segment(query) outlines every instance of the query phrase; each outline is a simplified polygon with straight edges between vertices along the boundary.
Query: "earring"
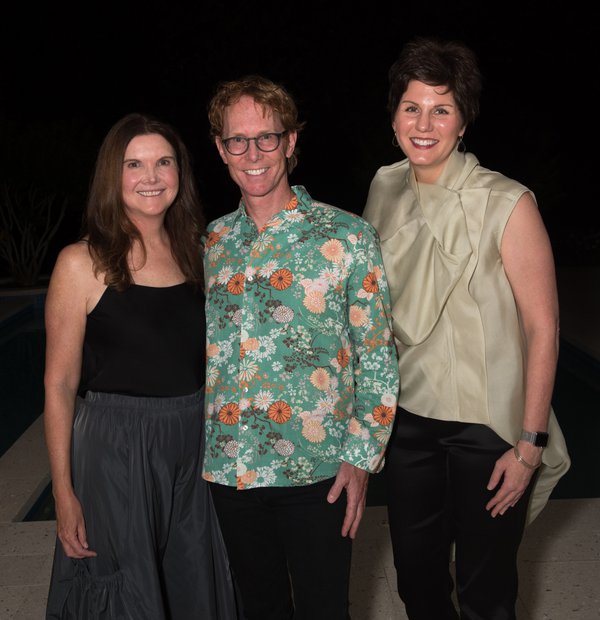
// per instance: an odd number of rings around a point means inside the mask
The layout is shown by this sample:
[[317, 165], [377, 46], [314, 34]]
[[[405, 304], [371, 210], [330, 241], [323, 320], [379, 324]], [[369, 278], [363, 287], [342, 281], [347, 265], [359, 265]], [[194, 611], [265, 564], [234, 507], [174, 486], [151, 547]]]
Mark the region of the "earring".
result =
[[399, 148], [400, 146], [397, 140], [397, 137], [394, 131], [392, 141], [392, 145]]
[[462, 135], [458, 137], [457, 148], [458, 152], [463, 153], [466, 151], [466, 147], [463, 141], [463, 137]]

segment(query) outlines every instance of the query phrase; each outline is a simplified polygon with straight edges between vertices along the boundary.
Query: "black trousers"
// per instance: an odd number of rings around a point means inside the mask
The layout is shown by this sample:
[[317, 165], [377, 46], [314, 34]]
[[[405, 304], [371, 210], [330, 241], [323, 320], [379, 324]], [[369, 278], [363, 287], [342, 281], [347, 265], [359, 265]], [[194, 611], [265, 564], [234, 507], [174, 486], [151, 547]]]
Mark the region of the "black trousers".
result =
[[450, 571], [451, 545], [455, 541], [456, 594], [462, 620], [514, 620], [518, 589], [517, 554], [524, 530], [527, 508], [532, 484], [516, 506], [493, 519], [484, 507], [495, 492], [486, 488], [496, 460], [511, 446], [485, 425], [434, 420], [415, 415], [399, 408], [388, 449], [385, 470], [390, 528], [399, 592], [411, 620], [453, 620], [459, 618], [451, 599], [454, 586]]
[[334, 505], [327, 502], [326, 496], [334, 481], [330, 479], [309, 486], [295, 487], [259, 488], [239, 491], [232, 487], [211, 483], [210, 487], [235, 578], [241, 592], [244, 618], [250, 620], [349, 620], [349, 584], [351, 561], [351, 539], [340, 535], [346, 508], [345, 492]]

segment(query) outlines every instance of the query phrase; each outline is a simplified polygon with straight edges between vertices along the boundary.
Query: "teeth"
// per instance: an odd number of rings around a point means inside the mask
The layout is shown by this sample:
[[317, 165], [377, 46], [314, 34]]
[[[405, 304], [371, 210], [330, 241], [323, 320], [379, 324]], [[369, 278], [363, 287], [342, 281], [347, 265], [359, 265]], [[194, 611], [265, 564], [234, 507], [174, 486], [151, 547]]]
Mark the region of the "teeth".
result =
[[157, 190], [153, 191], [139, 191], [138, 193], [143, 196], [146, 197], [153, 197], [158, 196], [162, 193], [161, 192], [160, 190]]
[[417, 145], [422, 146], [429, 146], [433, 145], [437, 143], [437, 140], [431, 139], [411, 138], [412, 142]]
[[261, 168], [259, 169], [248, 169], [244, 171], [245, 173], [250, 175], [255, 176], [265, 173], [268, 169], [269, 168]]

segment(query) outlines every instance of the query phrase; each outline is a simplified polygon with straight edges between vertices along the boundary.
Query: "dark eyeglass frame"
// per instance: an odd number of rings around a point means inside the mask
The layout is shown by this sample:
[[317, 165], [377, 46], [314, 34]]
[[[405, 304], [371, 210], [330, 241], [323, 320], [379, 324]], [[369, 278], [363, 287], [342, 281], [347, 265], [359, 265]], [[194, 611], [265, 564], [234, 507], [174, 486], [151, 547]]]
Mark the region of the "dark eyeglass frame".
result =
[[[227, 138], [221, 138], [221, 141], [228, 153], [235, 156], [242, 155], [248, 151], [250, 145], [250, 141], [254, 141], [257, 148], [263, 152], [272, 152], [279, 148], [283, 136], [288, 133], [288, 130], [284, 130], [280, 132], [267, 132], [254, 137], [234, 136]], [[275, 147], [271, 149], [266, 149], [260, 146], [259, 139], [263, 138], [266, 136], [277, 136], [277, 143]], [[243, 151], [234, 153], [230, 150], [229, 145], [230, 141], [235, 139], [239, 141], [240, 140], [245, 142], [245, 147]]]

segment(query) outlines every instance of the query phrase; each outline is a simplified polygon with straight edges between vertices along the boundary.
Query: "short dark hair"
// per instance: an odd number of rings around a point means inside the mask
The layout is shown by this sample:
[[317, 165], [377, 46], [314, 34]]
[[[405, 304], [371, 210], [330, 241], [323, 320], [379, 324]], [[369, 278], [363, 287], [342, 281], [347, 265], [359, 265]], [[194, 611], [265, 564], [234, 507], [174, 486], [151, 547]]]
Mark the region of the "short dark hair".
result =
[[445, 86], [453, 95], [464, 123], [468, 124], [474, 121], [479, 113], [479, 101], [482, 85], [482, 78], [475, 53], [461, 41], [453, 40], [445, 40], [435, 37], [415, 37], [404, 46], [398, 58], [392, 65], [388, 74], [389, 81], [388, 110], [393, 118], [403, 95], [406, 91], [411, 80], [416, 80], [432, 86]]

